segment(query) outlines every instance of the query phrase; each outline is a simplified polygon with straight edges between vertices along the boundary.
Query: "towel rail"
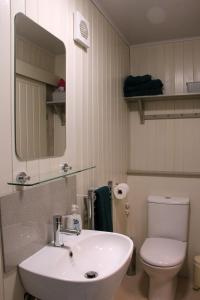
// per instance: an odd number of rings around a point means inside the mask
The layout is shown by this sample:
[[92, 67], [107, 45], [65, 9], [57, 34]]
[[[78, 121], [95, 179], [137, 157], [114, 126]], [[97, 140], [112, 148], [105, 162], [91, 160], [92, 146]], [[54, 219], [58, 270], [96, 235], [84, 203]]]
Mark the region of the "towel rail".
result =
[[[85, 207], [87, 214], [87, 225], [88, 229], [92, 229], [93, 230], [95, 229], [94, 218], [94, 204], [96, 199], [95, 190], [98, 188], [92, 188], [88, 190], [88, 195], [84, 197], [84, 201]], [[110, 190], [110, 195], [112, 200], [112, 196], [113, 182], [109, 180], [107, 184]]]

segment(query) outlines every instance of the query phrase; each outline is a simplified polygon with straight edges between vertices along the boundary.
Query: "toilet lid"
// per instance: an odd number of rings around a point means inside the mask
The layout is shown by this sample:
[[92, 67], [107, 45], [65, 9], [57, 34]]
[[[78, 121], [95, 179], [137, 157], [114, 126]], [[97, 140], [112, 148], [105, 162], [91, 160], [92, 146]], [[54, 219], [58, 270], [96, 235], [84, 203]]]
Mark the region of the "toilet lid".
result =
[[177, 265], [183, 262], [186, 252], [186, 243], [184, 242], [179, 241], [170, 239], [160, 238], [147, 238], [141, 248], [140, 253], [141, 258], [147, 263], [155, 266], [162, 267], [168, 267]]

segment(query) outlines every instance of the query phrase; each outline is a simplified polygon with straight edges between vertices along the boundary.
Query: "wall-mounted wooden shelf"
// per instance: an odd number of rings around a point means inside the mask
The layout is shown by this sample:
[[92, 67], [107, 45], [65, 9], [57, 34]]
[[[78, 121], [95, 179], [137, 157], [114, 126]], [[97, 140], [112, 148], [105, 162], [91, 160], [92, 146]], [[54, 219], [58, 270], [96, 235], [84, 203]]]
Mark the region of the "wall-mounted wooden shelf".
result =
[[145, 115], [145, 103], [157, 101], [167, 101], [188, 100], [200, 100], [200, 93], [184, 93], [186, 94], [167, 95], [163, 95], [143, 96], [129, 97], [125, 97], [126, 102], [129, 104], [137, 104], [137, 108], [140, 116], [140, 120], [141, 124], [144, 124], [145, 120], [150, 120], [169, 119], [173, 119], [194, 118], [200, 118], [200, 113], [193, 113], [165, 114], [161, 114]]

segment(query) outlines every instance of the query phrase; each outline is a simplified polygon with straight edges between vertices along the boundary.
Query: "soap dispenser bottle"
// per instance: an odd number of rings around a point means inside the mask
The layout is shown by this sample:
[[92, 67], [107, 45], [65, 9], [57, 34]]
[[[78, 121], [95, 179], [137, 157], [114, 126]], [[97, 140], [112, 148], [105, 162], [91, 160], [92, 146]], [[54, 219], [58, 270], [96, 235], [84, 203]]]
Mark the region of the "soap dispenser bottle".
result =
[[82, 221], [81, 216], [79, 212], [79, 206], [76, 204], [72, 204], [71, 213], [72, 214], [68, 216], [68, 220], [67, 225], [68, 229], [70, 229], [80, 231], [82, 230]]

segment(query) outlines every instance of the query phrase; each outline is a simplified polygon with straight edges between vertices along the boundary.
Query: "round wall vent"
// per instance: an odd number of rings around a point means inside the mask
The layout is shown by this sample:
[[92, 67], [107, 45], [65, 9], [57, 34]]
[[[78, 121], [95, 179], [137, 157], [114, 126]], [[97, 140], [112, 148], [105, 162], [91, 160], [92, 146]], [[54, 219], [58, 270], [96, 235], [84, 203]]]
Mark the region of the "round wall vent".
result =
[[81, 20], [80, 24], [80, 28], [81, 36], [86, 39], [88, 39], [88, 34], [89, 34], [86, 22], [82, 20]]
[[77, 43], [86, 48], [90, 47], [90, 34], [89, 23], [78, 11], [74, 13], [74, 39]]

